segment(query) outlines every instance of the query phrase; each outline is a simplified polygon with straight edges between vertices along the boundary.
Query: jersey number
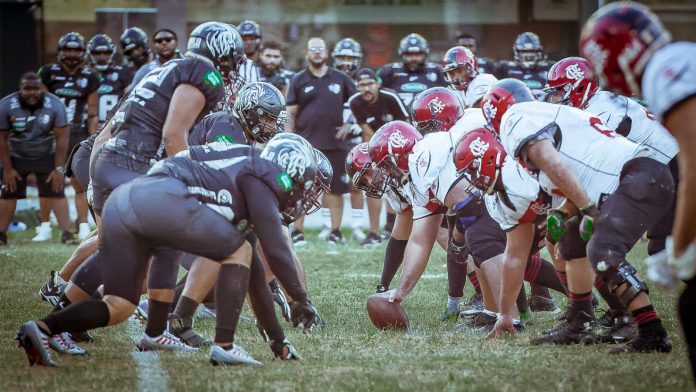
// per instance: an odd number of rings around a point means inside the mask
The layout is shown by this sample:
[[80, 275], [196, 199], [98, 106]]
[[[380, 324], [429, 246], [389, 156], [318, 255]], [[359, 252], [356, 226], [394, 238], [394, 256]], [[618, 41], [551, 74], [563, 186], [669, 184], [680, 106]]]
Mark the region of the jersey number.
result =
[[144, 86], [149, 83], [157, 87], [161, 86], [166, 77], [173, 69], [177, 65], [176, 61], [157, 68], [154, 70], [149, 72], [137, 85], [129, 97], [129, 99], [143, 106], [145, 105], [145, 101], [152, 99], [155, 95], [154, 91]]
[[99, 97], [99, 112], [98, 119], [100, 123], [105, 122], [108, 113], [118, 102], [118, 96], [114, 94], [104, 94]]
[[599, 117], [591, 117], [590, 120], [590, 125], [596, 130], [600, 133], [608, 137], [613, 138], [616, 136], [616, 133], [607, 128]]
[[73, 121], [76, 109], [77, 101], [76, 99], [69, 99], [68, 104], [66, 104], [66, 98], [62, 97], [60, 99], [63, 103], [66, 109], [66, 115], [67, 123], [69, 124], [73, 124]]

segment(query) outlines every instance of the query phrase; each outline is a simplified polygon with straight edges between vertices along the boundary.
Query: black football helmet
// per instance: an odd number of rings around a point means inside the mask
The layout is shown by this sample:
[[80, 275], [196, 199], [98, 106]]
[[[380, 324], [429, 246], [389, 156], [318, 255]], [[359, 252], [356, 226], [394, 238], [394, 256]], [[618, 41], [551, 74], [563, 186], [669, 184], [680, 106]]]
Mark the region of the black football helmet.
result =
[[[97, 34], [91, 38], [87, 45], [87, 50], [90, 62], [95, 69], [99, 71], [105, 71], [109, 66], [112, 62], [113, 58], [115, 54], [115, 45], [109, 36], [105, 34]], [[97, 53], [100, 52], [106, 52], [111, 53], [106, 64], [98, 64], [93, 57], [93, 53]]]
[[278, 179], [279, 184], [288, 194], [286, 201], [281, 207], [281, 213], [285, 222], [292, 222], [306, 213], [308, 204], [315, 196], [314, 186], [317, 175], [317, 160], [314, 150], [306, 140], [297, 135], [281, 133], [269, 140], [259, 156], [275, 163], [284, 171], [285, 176], [279, 174]]
[[245, 85], [240, 89], [234, 102], [233, 111], [242, 124], [246, 135], [256, 142], [265, 143], [278, 133], [283, 131], [284, 125], [287, 120], [286, 102], [282, 93], [275, 87], [269, 83], [261, 82], [253, 82]]
[[[69, 67], [76, 67], [84, 62], [85, 48], [86, 48], [85, 41], [82, 35], [76, 32], [70, 32], [60, 37], [58, 45], [58, 61], [63, 64]], [[75, 49], [80, 50], [80, 55], [65, 55], [65, 49]]]
[[513, 46], [514, 60], [519, 63], [523, 67], [528, 69], [534, 67], [539, 62], [544, 60], [546, 56], [545, 55], [544, 50], [538, 35], [532, 32], [525, 32], [518, 35]]
[[237, 73], [238, 68], [246, 61], [243, 42], [238, 30], [234, 27], [225, 23], [212, 21], [214, 22], [206, 22], [196, 27], [190, 34], [187, 47], [187, 55], [201, 57], [210, 60], [213, 64], [221, 73], [225, 77], [230, 77], [231, 72]]
[[335, 68], [350, 75], [356, 71], [360, 65], [361, 60], [363, 56], [361, 46], [357, 41], [351, 38], [343, 38], [336, 44], [332, 53], [333, 63]]
[[[127, 59], [131, 61], [138, 66], [142, 66], [148, 60], [150, 51], [151, 51], [148, 41], [148, 36], [140, 27], [131, 27], [124, 30], [120, 38], [120, 43], [123, 53]], [[138, 47], [142, 47], [144, 50], [137, 56], [132, 55], [131, 51]]]
[[[404, 65], [409, 71], [415, 71], [425, 65], [425, 59], [429, 53], [429, 46], [427, 40], [419, 34], [411, 33], [404, 37], [400, 42], [398, 54], [401, 58]], [[403, 56], [407, 54], [424, 54], [422, 60], [416, 61], [406, 61]]]
[[[244, 41], [244, 50], [247, 56], [251, 56], [259, 50], [261, 43], [262, 36], [262, 32], [259, 24], [252, 20], [243, 20], [237, 27], [241, 36]], [[248, 37], [255, 39], [248, 40], [243, 39]]]
[[330, 188], [333, 177], [333, 169], [329, 160], [321, 151], [314, 149], [317, 162], [317, 175], [314, 187], [314, 196], [309, 199], [306, 208], [306, 214], [310, 214], [319, 210], [322, 206], [319, 200], [322, 194], [326, 193], [330, 193]]

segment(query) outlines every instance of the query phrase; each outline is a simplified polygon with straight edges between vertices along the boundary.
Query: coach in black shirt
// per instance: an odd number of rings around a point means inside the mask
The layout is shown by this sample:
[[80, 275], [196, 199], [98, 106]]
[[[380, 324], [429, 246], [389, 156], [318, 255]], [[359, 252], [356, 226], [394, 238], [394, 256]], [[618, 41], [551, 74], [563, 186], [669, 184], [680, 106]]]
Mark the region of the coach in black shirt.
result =
[[[343, 207], [342, 195], [350, 191], [349, 183], [345, 174], [344, 162], [350, 146], [347, 140], [337, 135], [343, 127], [343, 107], [348, 98], [357, 92], [352, 80], [346, 75], [328, 66], [327, 61], [328, 56], [325, 42], [319, 38], [311, 38], [308, 42], [306, 58], [309, 66], [295, 75], [291, 80], [287, 96], [288, 112], [288, 120], [286, 128], [289, 132], [295, 132], [304, 137], [316, 148], [323, 152], [332, 163], [334, 173], [330, 193], [324, 196], [324, 206], [331, 210], [332, 232], [329, 236], [328, 241], [343, 242], [340, 230]], [[294, 237], [301, 234], [302, 223], [295, 225], [297, 232]], [[344, 131], [338, 135], [346, 135]]]
[[395, 91], [381, 87], [381, 83], [375, 75], [374, 71], [368, 68], [363, 68], [357, 74], [357, 86], [359, 93], [352, 96], [349, 100], [350, 108], [361, 128], [364, 141], [369, 141], [374, 133], [383, 125], [388, 122], [397, 120], [408, 121], [408, 112], [401, 100]]

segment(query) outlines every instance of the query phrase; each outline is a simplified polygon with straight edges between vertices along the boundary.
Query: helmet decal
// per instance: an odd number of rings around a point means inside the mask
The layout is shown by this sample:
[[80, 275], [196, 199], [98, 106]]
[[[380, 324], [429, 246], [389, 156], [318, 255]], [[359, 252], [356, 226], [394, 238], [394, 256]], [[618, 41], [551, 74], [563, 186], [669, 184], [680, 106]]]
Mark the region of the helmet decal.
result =
[[581, 68], [576, 64], [572, 64], [566, 68], [565, 73], [566, 77], [569, 79], [579, 80], [585, 77], [585, 75]]
[[303, 176], [307, 165], [306, 156], [297, 150], [295, 149], [284, 149], [279, 152], [277, 161], [285, 170], [291, 177]]
[[437, 97], [435, 97], [435, 98], [430, 101], [429, 101], [428, 105], [432, 113], [441, 113], [445, 108], [445, 103]]
[[472, 142], [469, 147], [471, 152], [476, 158], [481, 159], [488, 149], [490, 144], [484, 141], [479, 137], [477, 137], [477, 139]]
[[404, 146], [408, 143], [408, 139], [402, 134], [400, 130], [395, 130], [390, 136], [389, 134], [388, 142], [389, 150], [391, 151], [392, 149], [405, 147]]

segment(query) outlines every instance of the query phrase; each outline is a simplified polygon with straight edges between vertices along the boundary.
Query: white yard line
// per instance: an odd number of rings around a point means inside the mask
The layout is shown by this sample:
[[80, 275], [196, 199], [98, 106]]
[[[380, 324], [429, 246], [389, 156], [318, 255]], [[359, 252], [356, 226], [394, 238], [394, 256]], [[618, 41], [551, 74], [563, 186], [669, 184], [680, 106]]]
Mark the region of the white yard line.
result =
[[[344, 277], [351, 278], [377, 278], [377, 279], [381, 278], [381, 274], [367, 273], [347, 273]], [[444, 273], [440, 273], [436, 274], [423, 274], [420, 279], [444, 279], [448, 276]]]
[[[164, 369], [161, 364], [160, 358], [156, 351], [148, 351], [140, 352], [137, 348], [130, 352], [137, 369], [138, 389], [139, 392], [144, 392], [169, 391], [169, 379], [167, 373]], [[134, 343], [138, 343], [143, 333], [143, 329], [139, 321], [132, 317], [127, 320], [127, 327], [128, 333]]]

